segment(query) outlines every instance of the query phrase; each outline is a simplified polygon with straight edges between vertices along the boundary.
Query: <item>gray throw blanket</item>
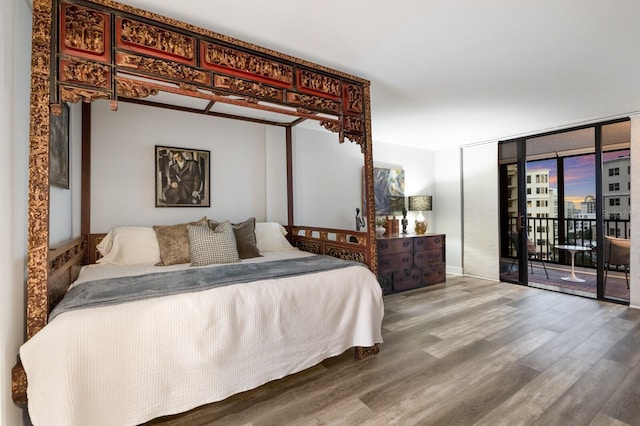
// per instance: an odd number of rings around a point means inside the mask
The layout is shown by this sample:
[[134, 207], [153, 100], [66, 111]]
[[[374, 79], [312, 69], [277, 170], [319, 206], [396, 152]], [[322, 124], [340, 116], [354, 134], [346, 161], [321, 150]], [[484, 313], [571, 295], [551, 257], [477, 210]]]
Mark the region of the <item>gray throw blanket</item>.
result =
[[121, 303], [188, 292], [201, 291], [217, 287], [266, 279], [287, 277], [348, 267], [356, 265], [364, 266], [360, 263], [347, 261], [324, 255], [257, 263], [233, 264], [208, 268], [193, 268], [175, 271], [153, 273], [142, 275], [97, 280], [84, 283], [71, 289], [49, 315], [49, 321], [53, 320], [56, 316], [66, 311]]

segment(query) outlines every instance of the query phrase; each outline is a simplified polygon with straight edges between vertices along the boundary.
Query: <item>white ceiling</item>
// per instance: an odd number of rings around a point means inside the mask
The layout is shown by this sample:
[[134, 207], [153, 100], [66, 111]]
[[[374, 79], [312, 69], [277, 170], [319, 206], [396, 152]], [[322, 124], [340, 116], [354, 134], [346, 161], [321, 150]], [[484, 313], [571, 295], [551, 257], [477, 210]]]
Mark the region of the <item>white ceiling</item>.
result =
[[640, 0], [634, 0], [332, 0], [123, 0], [127, 4], [167, 16], [271, 49], [371, 80], [373, 140], [434, 150], [534, 133], [596, 120], [627, 115], [640, 110]]

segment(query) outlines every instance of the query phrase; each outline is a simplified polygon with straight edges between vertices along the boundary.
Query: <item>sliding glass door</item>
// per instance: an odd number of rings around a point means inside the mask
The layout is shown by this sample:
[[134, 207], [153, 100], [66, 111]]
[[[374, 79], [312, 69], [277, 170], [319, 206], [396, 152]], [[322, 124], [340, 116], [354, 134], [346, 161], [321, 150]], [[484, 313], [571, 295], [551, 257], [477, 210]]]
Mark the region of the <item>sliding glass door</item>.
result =
[[589, 297], [628, 302], [629, 294], [627, 286], [629, 270], [628, 249], [631, 232], [629, 227], [630, 183], [630, 125], [628, 119], [502, 142], [499, 146], [501, 248], [500, 276], [502, 280]]
[[528, 281], [527, 272], [528, 257], [527, 252], [526, 225], [527, 210], [526, 205], [525, 162], [523, 141], [517, 140], [499, 144], [499, 151], [500, 162], [499, 166], [500, 178], [500, 211], [501, 253], [500, 272], [501, 280], [526, 285]]

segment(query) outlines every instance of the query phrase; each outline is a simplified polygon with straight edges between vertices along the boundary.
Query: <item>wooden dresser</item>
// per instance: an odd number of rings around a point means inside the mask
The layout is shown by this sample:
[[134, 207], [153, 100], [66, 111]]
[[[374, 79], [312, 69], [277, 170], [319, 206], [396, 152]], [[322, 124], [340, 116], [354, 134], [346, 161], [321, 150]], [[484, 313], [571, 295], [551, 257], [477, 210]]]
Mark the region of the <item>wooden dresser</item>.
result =
[[445, 247], [445, 234], [426, 234], [424, 235], [402, 235], [394, 237], [382, 237], [377, 239], [378, 261], [378, 279], [384, 294], [389, 294], [444, 282], [446, 278]]

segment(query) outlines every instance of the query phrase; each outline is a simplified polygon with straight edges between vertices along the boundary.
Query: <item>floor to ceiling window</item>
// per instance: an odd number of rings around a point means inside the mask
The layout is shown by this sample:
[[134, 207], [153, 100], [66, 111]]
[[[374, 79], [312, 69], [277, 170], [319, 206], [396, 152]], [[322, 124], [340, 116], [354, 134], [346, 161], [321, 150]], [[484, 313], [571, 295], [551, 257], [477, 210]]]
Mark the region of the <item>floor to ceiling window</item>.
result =
[[626, 120], [611, 122], [502, 142], [500, 146], [501, 224], [501, 280], [589, 297], [628, 302], [629, 246], [631, 235], [630, 220], [630, 122]]

